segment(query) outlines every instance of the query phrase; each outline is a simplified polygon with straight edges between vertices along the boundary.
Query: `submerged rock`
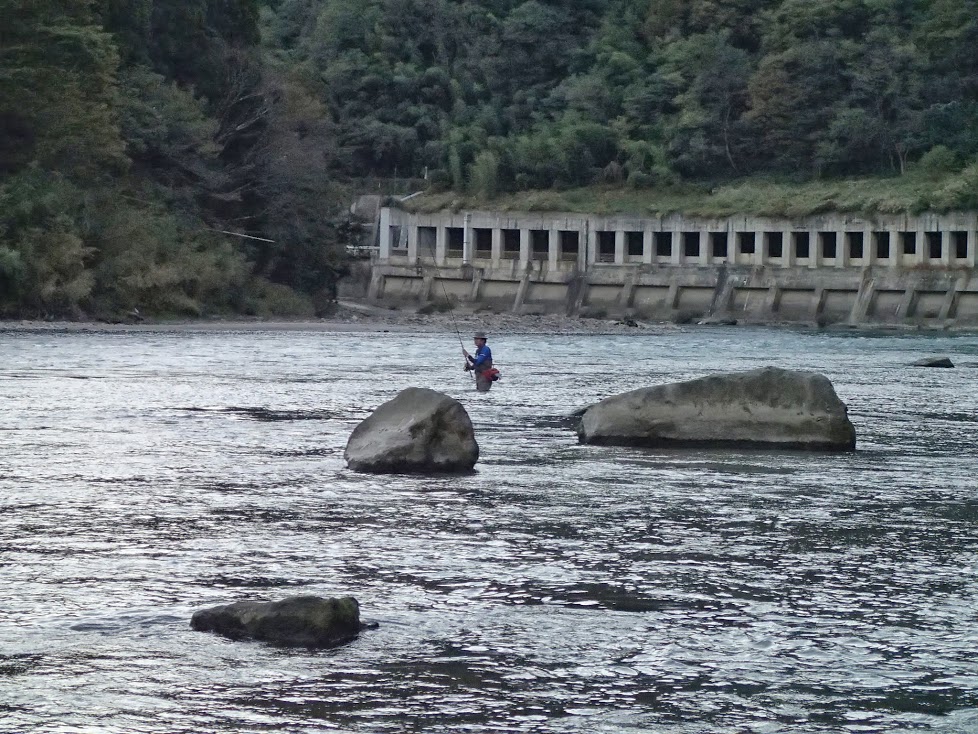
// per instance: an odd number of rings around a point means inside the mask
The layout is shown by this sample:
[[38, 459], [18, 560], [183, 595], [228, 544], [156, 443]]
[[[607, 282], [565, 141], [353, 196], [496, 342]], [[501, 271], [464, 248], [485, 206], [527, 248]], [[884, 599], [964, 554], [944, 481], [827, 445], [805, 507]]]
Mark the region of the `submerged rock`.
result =
[[255, 639], [280, 645], [325, 648], [334, 647], [354, 640], [364, 627], [360, 622], [358, 601], [353, 597], [327, 598], [306, 595], [291, 597], [275, 602], [244, 601], [214, 607], [194, 613], [191, 620], [191, 629], [216, 633], [232, 639]]
[[377, 409], [353, 430], [345, 451], [345, 457], [349, 467], [358, 471], [380, 473], [433, 473], [470, 471], [478, 460], [479, 452], [471, 421], [463, 406], [455, 399], [436, 391], [423, 388], [408, 388]]
[[946, 357], [932, 357], [930, 358], [926, 358], [913, 362], [911, 366], [942, 368], [954, 368], [954, 365], [950, 358]]
[[856, 441], [855, 429], [847, 417], [847, 408], [838, 397], [830, 381], [820, 374], [769, 367], [747, 372], [716, 375], [689, 381], [641, 389], [608, 398], [586, 409], [577, 431], [581, 443], [654, 447], [710, 447], [743, 446], [834, 451], [854, 450]]

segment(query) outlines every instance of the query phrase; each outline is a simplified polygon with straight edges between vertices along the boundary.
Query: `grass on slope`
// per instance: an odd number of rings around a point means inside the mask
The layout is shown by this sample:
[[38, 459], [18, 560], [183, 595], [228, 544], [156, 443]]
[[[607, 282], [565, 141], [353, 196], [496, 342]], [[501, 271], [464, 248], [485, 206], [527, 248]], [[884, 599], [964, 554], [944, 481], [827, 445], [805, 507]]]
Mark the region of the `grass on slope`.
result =
[[693, 188], [634, 189], [626, 187], [598, 186], [566, 190], [541, 190], [505, 194], [490, 198], [451, 192], [424, 194], [404, 203], [404, 209], [419, 212], [474, 210], [587, 213], [603, 215], [618, 214], [657, 216], [677, 212], [690, 216], [723, 217], [739, 214], [785, 218], [803, 217], [829, 212], [846, 212], [864, 214], [914, 214], [926, 211], [941, 212], [978, 209], [978, 163], [956, 173], [939, 175], [912, 172], [900, 177], [829, 180], [795, 184], [748, 178], [707, 191]]

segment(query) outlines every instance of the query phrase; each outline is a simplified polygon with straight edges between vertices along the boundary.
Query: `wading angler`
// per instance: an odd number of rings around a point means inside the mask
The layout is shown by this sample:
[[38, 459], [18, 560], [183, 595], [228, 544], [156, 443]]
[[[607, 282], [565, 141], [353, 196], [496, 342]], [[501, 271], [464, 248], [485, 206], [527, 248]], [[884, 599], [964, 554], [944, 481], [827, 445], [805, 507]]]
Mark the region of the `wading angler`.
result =
[[470, 354], [467, 350], [462, 349], [466, 360], [464, 370], [475, 372], [477, 392], [488, 392], [493, 382], [499, 379], [499, 371], [494, 368], [491, 351], [487, 344], [487, 338], [484, 332], [479, 331], [474, 334], [474, 343], [476, 347], [475, 355]]

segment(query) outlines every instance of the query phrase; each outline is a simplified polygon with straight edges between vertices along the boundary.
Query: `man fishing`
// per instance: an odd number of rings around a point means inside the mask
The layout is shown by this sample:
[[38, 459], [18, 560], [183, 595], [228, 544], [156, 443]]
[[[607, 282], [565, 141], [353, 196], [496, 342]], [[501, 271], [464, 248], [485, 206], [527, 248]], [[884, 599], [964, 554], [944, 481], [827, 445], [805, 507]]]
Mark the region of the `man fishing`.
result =
[[480, 392], [489, 392], [492, 382], [498, 379], [498, 371], [493, 366], [491, 349], [487, 346], [487, 338], [484, 332], [479, 331], [474, 334], [474, 343], [477, 349], [474, 356], [463, 348], [463, 353], [466, 360], [465, 371], [475, 371], [476, 381], [476, 389]]

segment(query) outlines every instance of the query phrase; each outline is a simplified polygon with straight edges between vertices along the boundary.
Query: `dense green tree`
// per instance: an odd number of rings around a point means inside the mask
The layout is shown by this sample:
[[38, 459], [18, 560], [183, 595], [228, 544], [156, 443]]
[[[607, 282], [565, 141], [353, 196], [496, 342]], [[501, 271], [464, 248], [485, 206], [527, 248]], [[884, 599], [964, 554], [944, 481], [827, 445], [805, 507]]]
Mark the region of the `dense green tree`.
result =
[[6, 140], [0, 148], [0, 171], [14, 172], [30, 162], [89, 177], [104, 167], [124, 167], [123, 146], [114, 115], [115, 77], [118, 67], [118, 56], [110, 35], [100, 27], [88, 3], [81, 0], [55, 0], [21, 3], [10, 0], [0, 0], [0, 16], [5, 20], [0, 26], [0, 139]]
[[671, 118], [667, 131], [675, 167], [682, 172], [696, 175], [724, 169], [734, 174], [739, 173], [744, 165], [745, 130], [741, 120], [747, 107], [751, 64], [746, 52], [732, 45], [729, 32], [692, 35], [669, 46], [663, 61], [663, 70], [681, 92], [672, 100], [677, 112]]
[[114, 34], [123, 58], [130, 63], [148, 63], [154, 71], [183, 86], [191, 86], [208, 99], [217, 99], [223, 94], [225, 82], [224, 56], [232, 50], [255, 47], [259, 39], [258, 21], [259, 11], [257, 0], [100, 0], [102, 17], [106, 30]]
[[[277, 234], [276, 225], [297, 212], [277, 209], [308, 188], [292, 174], [284, 185], [272, 162], [285, 158], [280, 140], [295, 132], [276, 111], [282, 108], [276, 86], [268, 82], [258, 47], [257, 4], [251, 0], [32, 0], [0, 0], [0, 183], [0, 314], [45, 316], [92, 314], [112, 318], [137, 307], [146, 312], [198, 314], [208, 309], [263, 310], [253, 299], [268, 291], [272, 280], [309, 298], [327, 290], [342, 267], [333, 218], [314, 210], [306, 193], [303, 226], [322, 221], [321, 231], [304, 238], [287, 234], [277, 241], [276, 266], [241, 243], [269, 240], [262, 228]], [[292, 168], [307, 160], [316, 161], [309, 146], [288, 160]]]

